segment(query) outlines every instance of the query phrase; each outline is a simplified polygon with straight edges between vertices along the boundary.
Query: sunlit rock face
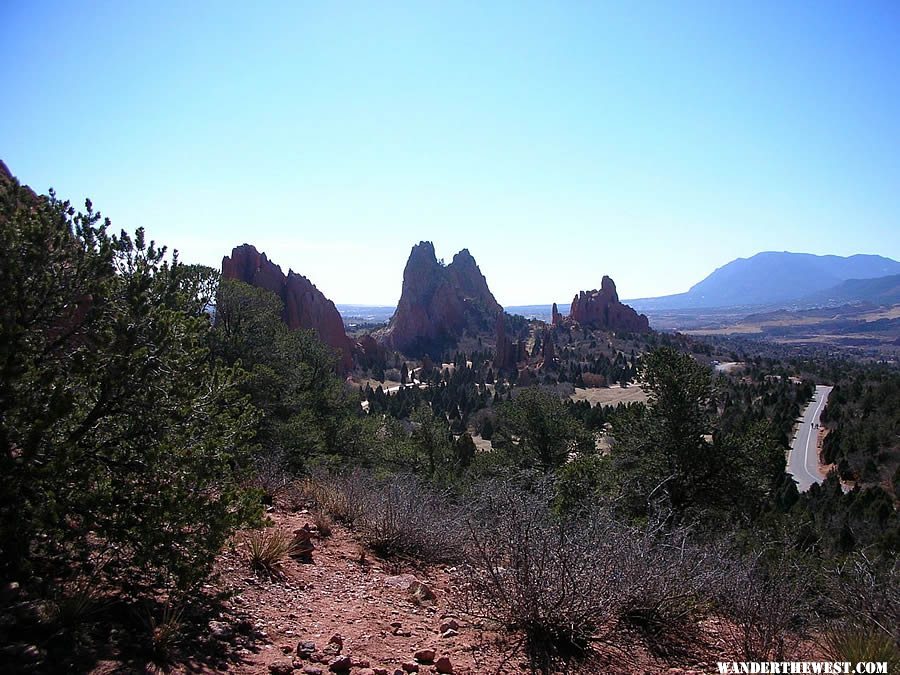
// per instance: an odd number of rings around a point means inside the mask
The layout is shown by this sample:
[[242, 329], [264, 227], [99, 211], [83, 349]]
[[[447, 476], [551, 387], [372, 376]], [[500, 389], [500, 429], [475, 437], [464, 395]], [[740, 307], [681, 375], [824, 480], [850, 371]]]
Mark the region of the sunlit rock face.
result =
[[272, 291], [281, 298], [284, 304], [283, 319], [291, 330], [304, 329], [314, 329], [323, 342], [331, 346], [338, 354], [340, 371], [345, 372], [352, 368], [353, 344], [346, 334], [342, 319], [333, 302], [324, 296], [309, 279], [290, 270], [285, 277], [280, 267], [269, 260], [265, 253], [261, 253], [252, 245], [244, 244], [233, 249], [231, 255], [222, 259], [222, 278], [239, 280], [254, 286]]
[[614, 281], [609, 276], [603, 276], [600, 290], [582, 291], [572, 299], [569, 319], [581, 325], [606, 330], [628, 332], [649, 332], [649, 322], [646, 316], [638, 313], [630, 307], [620, 302]]
[[385, 345], [411, 356], [438, 355], [442, 349], [454, 344], [467, 331], [474, 333], [490, 331], [502, 308], [491, 293], [486, 280], [469, 251], [465, 249], [456, 254], [450, 264], [445, 266], [437, 260], [432, 242], [423, 241], [413, 247], [404, 270], [401, 298], [387, 329], [377, 336]]

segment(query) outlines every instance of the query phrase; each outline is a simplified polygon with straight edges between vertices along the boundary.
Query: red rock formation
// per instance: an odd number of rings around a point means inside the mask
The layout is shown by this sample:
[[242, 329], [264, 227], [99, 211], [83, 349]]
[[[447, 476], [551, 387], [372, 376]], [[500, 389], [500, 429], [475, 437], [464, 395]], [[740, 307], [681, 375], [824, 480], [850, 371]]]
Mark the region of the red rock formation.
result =
[[357, 344], [360, 355], [360, 361], [364, 367], [370, 367], [374, 364], [380, 362], [384, 357], [384, 350], [371, 335], [362, 335]]
[[646, 316], [638, 313], [630, 307], [619, 302], [615, 284], [609, 276], [603, 276], [600, 290], [582, 291], [572, 301], [569, 319], [581, 325], [606, 330], [629, 332], [649, 332], [649, 322]]
[[523, 339], [512, 341], [506, 334], [505, 316], [501, 311], [497, 318], [495, 330], [496, 348], [493, 363], [495, 369], [508, 371], [516, 370], [519, 364], [528, 361], [527, 341]]
[[558, 310], [556, 302], [554, 302], [552, 306], [552, 310], [551, 323], [554, 326], [562, 325], [561, 324], [563, 320]]
[[[46, 200], [46, 197], [37, 195], [29, 186], [20, 184], [17, 195], [19, 203], [31, 207], [35, 206], [39, 199]], [[16, 180], [5, 163], [0, 159], [0, 185], [5, 187], [13, 184]]]
[[290, 270], [286, 277], [279, 266], [270, 261], [252, 245], [244, 244], [233, 249], [231, 255], [222, 259], [222, 278], [235, 279], [276, 293], [284, 303], [283, 319], [291, 330], [304, 329], [314, 329], [322, 341], [334, 348], [339, 353], [339, 370], [344, 373], [352, 367], [353, 344], [345, 333], [343, 322], [333, 302], [327, 298], [305, 277]]
[[527, 340], [522, 339], [518, 339], [515, 344], [515, 360], [517, 364], [528, 360]]
[[555, 358], [555, 347], [550, 330], [544, 329], [542, 334], [541, 353], [544, 364], [548, 366], [554, 362]]
[[496, 341], [495, 357], [493, 363], [495, 368], [499, 371], [504, 370], [508, 371], [516, 368], [518, 361], [518, 344], [513, 343], [506, 335], [505, 328], [505, 321], [503, 313], [497, 316], [495, 335]]
[[502, 310], [487, 286], [487, 282], [468, 250], [464, 249], [455, 255], [451, 263], [445, 266], [438, 262], [432, 242], [420, 242], [412, 250], [404, 271], [401, 298], [387, 329], [378, 336], [389, 347], [413, 356], [429, 353], [437, 354], [443, 348], [454, 343], [467, 330], [474, 332], [490, 330], [491, 322]]

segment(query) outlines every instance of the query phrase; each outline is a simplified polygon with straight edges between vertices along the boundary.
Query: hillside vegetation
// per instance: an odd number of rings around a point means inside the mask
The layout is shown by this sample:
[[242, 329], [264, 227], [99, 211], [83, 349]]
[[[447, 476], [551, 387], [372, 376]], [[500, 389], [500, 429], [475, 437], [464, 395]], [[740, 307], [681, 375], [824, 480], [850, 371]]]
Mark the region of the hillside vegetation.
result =
[[[498, 636], [501, 672], [594, 672], [614, 654], [627, 672], [632, 646], [654, 656], [654, 669], [709, 663], [718, 656], [742, 660], [792, 659], [811, 654], [844, 661], [872, 651], [897, 664], [900, 593], [896, 509], [879, 486], [843, 495], [835, 477], [801, 497], [784, 466], [792, 423], [812, 392], [810, 379], [791, 380], [793, 365], [755, 357], [743, 373], [716, 375], [709, 364], [711, 347], [679, 336], [605, 336], [585, 330], [563, 339], [559, 369], [493, 373], [485, 346], [459, 350], [452, 363], [399, 363], [397, 376], [411, 385], [396, 392], [349, 387], [336, 373], [335, 355], [309, 331], [287, 329], [278, 295], [179, 261], [139, 231], [115, 233], [88, 201], [83, 211], [10, 182], [0, 183], [0, 350], [0, 571], [0, 638], [4, 668], [36, 671], [89, 671], [105, 658], [133, 667], [186, 668], [209, 643], [196, 637], [199, 629], [267, 644], [263, 628], [218, 625], [227, 614], [210, 575], [217, 567], [257, 588], [284, 578], [287, 559], [315, 565], [314, 551], [336, 521], [360, 543], [356, 571], [374, 556], [382, 567], [408, 565], [454, 575], [448, 601], [455, 616]], [[891, 446], [892, 378], [877, 385], [850, 375], [827, 414], [834, 438], [825, 449], [857, 467], [856, 436], [874, 424], [878, 453]], [[600, 409], [569, 401], [570, 387], [593, 377], [642, 385], [647, 401]], [[276, 666], [288, 672], [307, 666], [314, 652], [334, 672], [364, 672], [370, 668], [341, 654], [340, 638], [324, 650], [288, 645], [297, 660]], [[290, 514], [307, 514], [316, 524], [287, 532], [271, 522], [296, 522]], [[290, 590], [297, 606], [320, 588], [299, 584]], [[511, 331], [526, 333], [527, 321], [512, 319]], [[416, 601], [427, 607], [429, 594], [415, 586]], [[423, 667], [435, 656], [419, 653]]]

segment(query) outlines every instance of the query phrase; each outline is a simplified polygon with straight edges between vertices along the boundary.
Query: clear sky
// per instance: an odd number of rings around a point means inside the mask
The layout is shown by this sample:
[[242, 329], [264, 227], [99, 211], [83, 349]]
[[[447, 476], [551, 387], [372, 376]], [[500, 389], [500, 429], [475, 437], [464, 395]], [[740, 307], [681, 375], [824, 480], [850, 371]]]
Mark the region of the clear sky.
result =
[[181, 251], [182, 260], [217, 265], [235, 244], [252, 242], [283, 267], [305, 274], [334, 301], [392, 305], [399, 297], [403, 266], [413, 243], [429, 238], [448, 261], [459, 248], [469, 247], [502, 305], [568, 301], [577, 290], [598, 287], [603, 274], [612, 275], [623, 298], [681, 292], [727, 261], [768, 249], [841, 254], [876, 253], [900, 259], [900, 2], [737, 2], [389, 2], [49, 2], [0, 0], [0, 156], [23, 182], [79, 202], [88, 195], [118, 228], [144, 226], [154, 239]]

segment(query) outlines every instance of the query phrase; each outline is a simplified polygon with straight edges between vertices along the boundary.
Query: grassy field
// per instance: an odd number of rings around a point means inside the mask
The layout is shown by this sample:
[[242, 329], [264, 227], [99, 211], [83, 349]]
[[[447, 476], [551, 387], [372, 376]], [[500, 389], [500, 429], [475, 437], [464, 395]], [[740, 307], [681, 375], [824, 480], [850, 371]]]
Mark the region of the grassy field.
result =
[[647, 395], [640, 385], [631, 385], [624, 388], [620, 386], [614, 386], [606, 388], [576, 388], [574, 393], [570, 397], [573, 401], [586, 400], [593, 406], [598, 405], [617, 405], [618, 403], [643, 402], [647, 402]]

